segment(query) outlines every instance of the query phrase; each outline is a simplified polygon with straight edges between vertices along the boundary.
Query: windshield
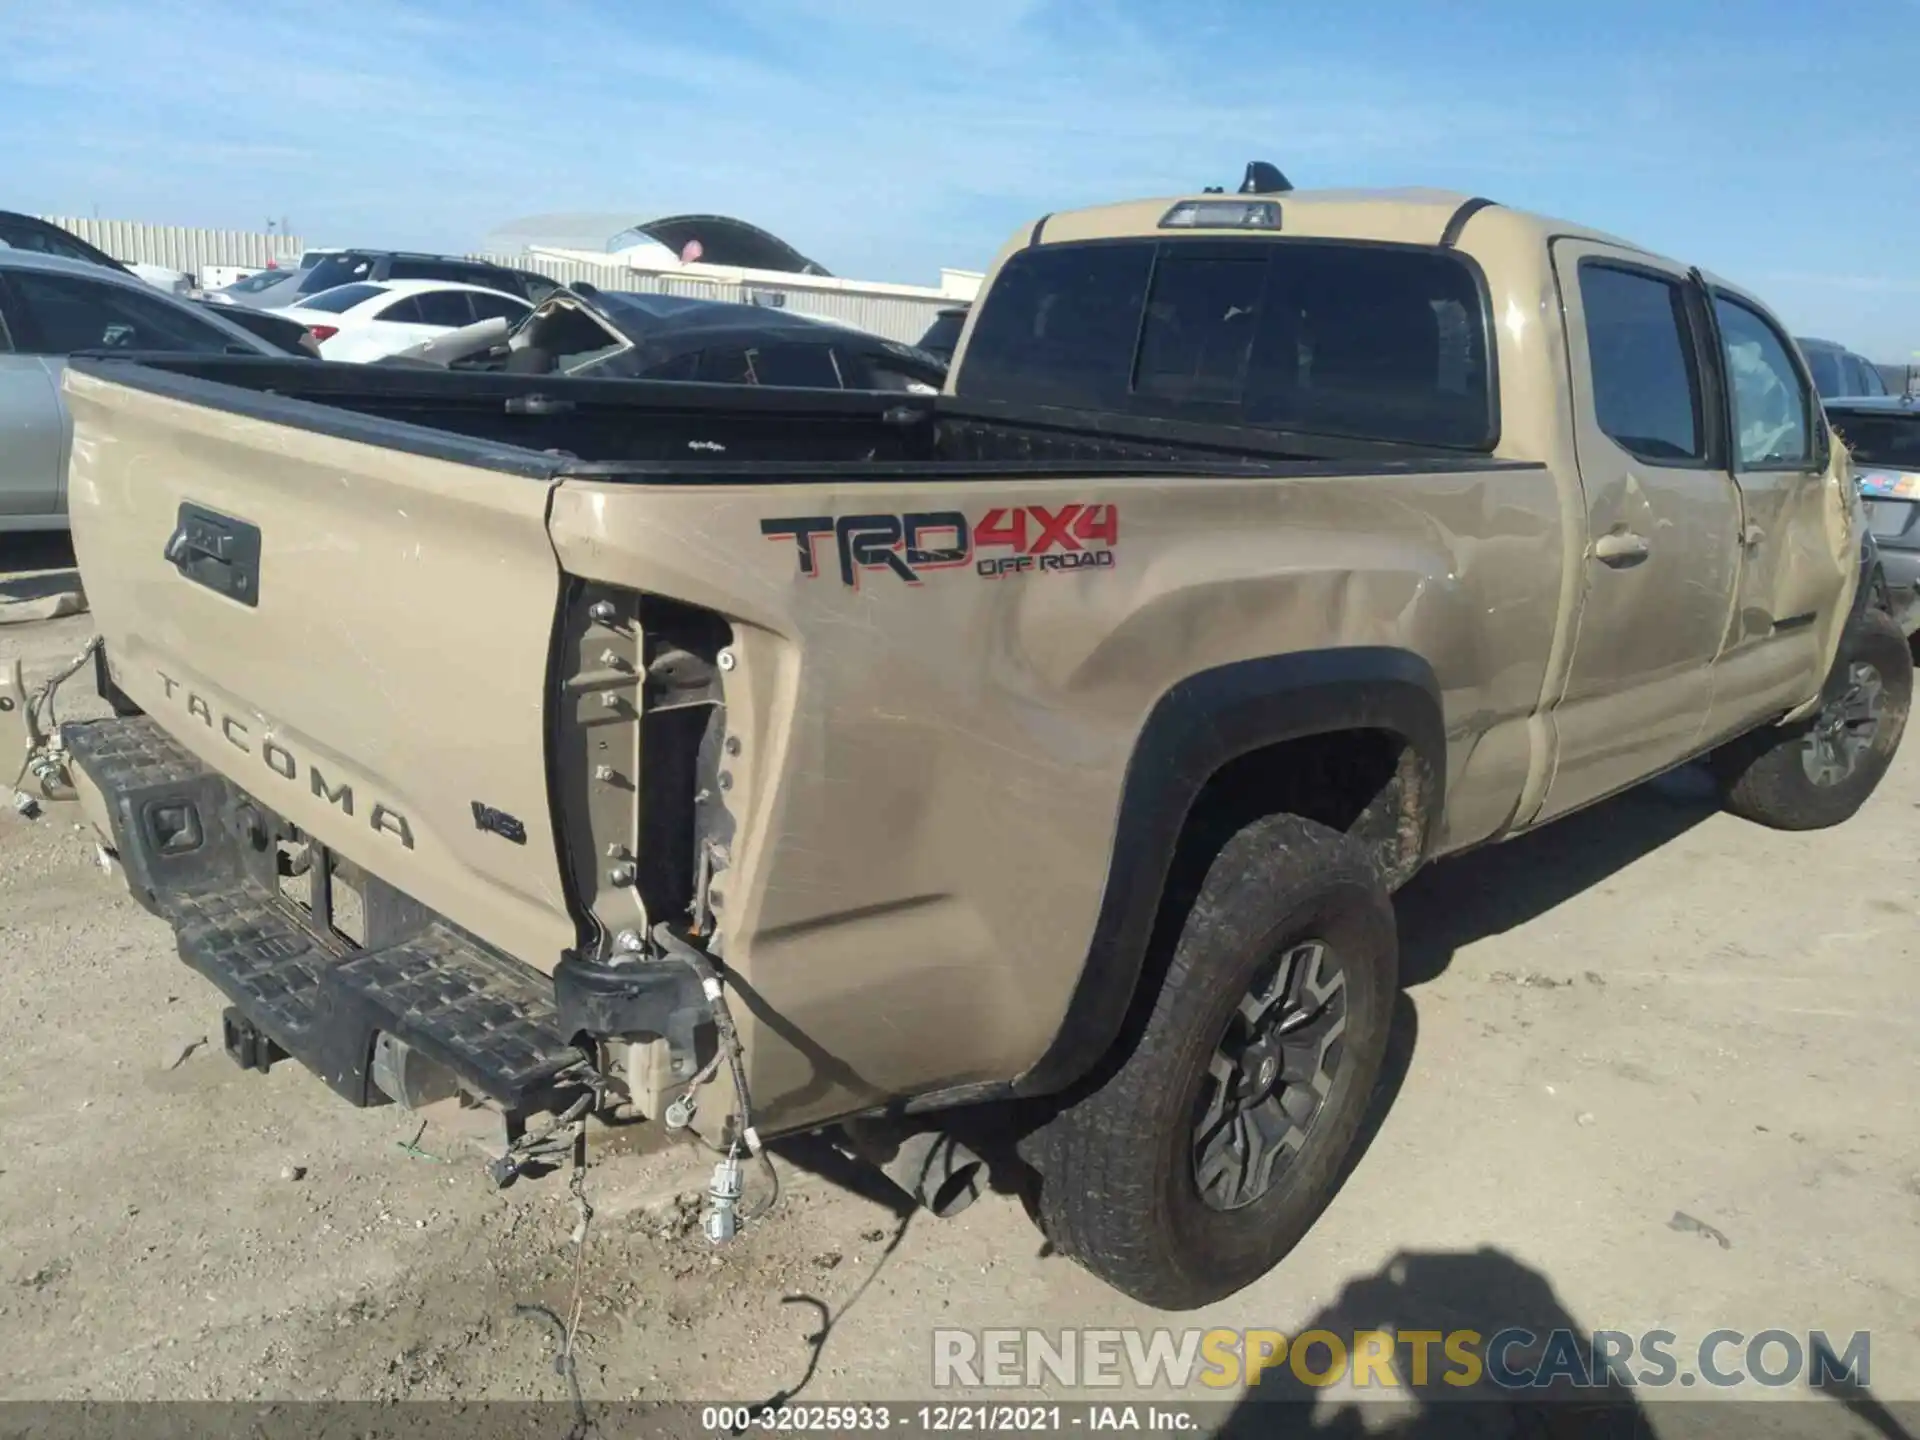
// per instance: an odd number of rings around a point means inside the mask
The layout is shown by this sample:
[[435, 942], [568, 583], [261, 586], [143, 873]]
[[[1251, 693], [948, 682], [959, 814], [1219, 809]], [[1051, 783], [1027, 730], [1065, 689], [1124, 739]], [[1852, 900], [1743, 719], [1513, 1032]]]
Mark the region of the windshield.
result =
[[314, 296], [304, 298], [298, 308], [338, 314], [386, 293], [385, 287], [375, 284], [347, 284]]
[[1020, 252], [1007, 261], [982, 302], [956, 385], [962, 397], [1122, 413], [1134, 416], [1477, 450], [1492, 448], [1494, 430], [1484, 301], [1475, 274], [1458, 254], [1436, 248], [1309, 241], [1194, 239], [1052, 244]]

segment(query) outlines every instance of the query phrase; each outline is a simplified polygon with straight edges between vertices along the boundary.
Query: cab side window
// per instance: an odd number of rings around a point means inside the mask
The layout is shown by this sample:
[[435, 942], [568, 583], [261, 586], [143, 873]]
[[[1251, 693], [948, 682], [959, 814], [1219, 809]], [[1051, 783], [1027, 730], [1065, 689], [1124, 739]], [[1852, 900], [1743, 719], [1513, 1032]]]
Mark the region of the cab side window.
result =
[[1771, 324], [1749, 306], [1723, 295], [1714, 298], [1731, 398], [1736, 469], [1747, 470], [1798, 470], [1814, 468], [1815, 460], [1814, 402], [1783, 340]]
[[386, 322], [406, 324], [424, 324], [418, 296], [408, 296], [389, 305], [379, 312], [376, 318]]
[[1600, 430], [1628, 453], [1652, 465], [1703, 464], [1707, 454], [1701, 384], [1684, 289], [1679, 282], [1655, 274], [1588, 261], [1580, 264], [1579, 279], [1596, 416]]
[[472, 311], [467, 298], [467, 292], [454, 290], [422, 291], [417, 297], [421, 324], [459, 328], [473, 323]]

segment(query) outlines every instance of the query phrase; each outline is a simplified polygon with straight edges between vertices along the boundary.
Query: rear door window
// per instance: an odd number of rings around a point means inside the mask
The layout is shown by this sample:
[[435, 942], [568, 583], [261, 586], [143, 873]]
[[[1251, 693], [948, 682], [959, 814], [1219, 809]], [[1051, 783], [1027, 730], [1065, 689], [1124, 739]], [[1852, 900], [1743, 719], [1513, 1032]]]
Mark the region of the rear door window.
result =
[[422, 291], [416, 297], [420, 322], [428, 325], [458, 328], [474, 323], [468, 292], [456, 290]]
[[418, 296], [407, 296], [389, 305], [379, 312], [376, 318], [386, 322], [404, 324], [419, 324], [423, 323]]
[[468, 297], [476, 319], [480, 320], [502, 318], [512, 321], [517, 320], [529, 313], [530, 306], [509, 296], [470, 291]]
[[833, 347], [825, 345], [791, 344], [774, 344], [757, 347], [750, 355], [757, 383], [762, 385], [816, 388], [841, 388], [841, 373]]
[[1656, 275], [1587, 261], [1579, 265], [1579, 285], [1587, 335], [1588, 360], [1597, 422], [1602, 432], [1630, 454], [1651, 464], [1684, 464], [1705, 459], [1701, 388], [1685, 294], [1681, 284]]
[[955, 387], [962, 397], [1118, 411], [1141, 416], [1335, 435], [1386, 442], [1489, 449], [1495, 437], [1485, 306], [1476, 274], [1460, 256], [1436, 248], [1313, 241], [1198, 239], [1043, 245], [1009, 258], [983, 301]]
[[740, 346], [715, 346], [699, 352], [691, 377], [699, 382], [742, 385], [756, 383], [748, 352]]

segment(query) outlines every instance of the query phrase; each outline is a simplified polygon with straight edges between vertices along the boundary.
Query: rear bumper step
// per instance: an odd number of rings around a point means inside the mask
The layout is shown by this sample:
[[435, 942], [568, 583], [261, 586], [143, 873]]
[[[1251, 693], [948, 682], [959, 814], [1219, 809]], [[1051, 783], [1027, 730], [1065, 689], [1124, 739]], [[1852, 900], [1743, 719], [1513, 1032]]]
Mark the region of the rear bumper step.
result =
[[[74, 762], [101, 794], [114, 844], [137, 900], [174, 926], [180, 955], [233, 1002], [222, 1025], [227, 1052], [247, 1068], [266, 1070], [283, 1051], [315, 1072], [343, 1097], [362, 1106], [387, 1102], [371, 1079], [376, 1036], [386, 1032], [452, 1073], [467, 1088], [512, 1112], [542, 1108], [585, 1055], [560, 1032], [551, 979], [487, 946], [368, 876], [366, 944], [353, 946], [280, 891], [276, 842], [293, 834], [282, 821], [174, 742], [152, 720], [143, 716], [66, 725], [61, 733]], [[324, 857], [314, 869], [322, 884], [331, 867]]]

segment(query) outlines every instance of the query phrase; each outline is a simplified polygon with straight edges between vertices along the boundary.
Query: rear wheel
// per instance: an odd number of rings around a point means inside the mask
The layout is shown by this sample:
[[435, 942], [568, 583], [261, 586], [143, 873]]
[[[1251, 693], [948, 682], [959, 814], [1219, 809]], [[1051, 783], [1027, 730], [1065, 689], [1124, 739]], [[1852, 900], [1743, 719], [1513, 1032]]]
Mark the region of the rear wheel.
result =
[[1232, 1293], [1266, 1273], [1300, 1240], [1334, 1192], [1375, 1083], [1386, 1045], [1397, 978], [1397, 945], [1391, 903], [1366, 851], [1346, 835], [1296, 816], [1263, 817], [1235, 834], [1212, 864], [1178, 941], [1167, 976], [1136, 1046], [1107, 1081], [1063, 1110], [1034, 1138], [1040, 1222], [1056, 1246], [1122, 1291], [1163, 1309], [1193, 1308]]
[[1741, 737], [1713, 754], [1712, 765], [1729, 811], [1776, 829], [1803, 830], [1831, 827], [1851, 817], [1870, 796], [1889, 767], [1903, 735], [1912, 697], [1913, 661], [1906, 638], [1890, 615], [1871, 609], [1858, 618], [1844, 638], [1821, 710], [1810, 719]]

